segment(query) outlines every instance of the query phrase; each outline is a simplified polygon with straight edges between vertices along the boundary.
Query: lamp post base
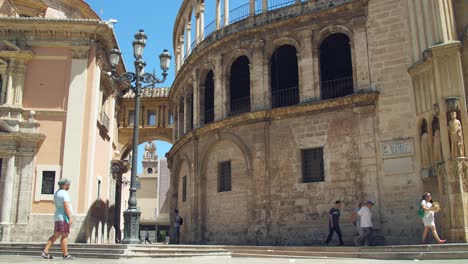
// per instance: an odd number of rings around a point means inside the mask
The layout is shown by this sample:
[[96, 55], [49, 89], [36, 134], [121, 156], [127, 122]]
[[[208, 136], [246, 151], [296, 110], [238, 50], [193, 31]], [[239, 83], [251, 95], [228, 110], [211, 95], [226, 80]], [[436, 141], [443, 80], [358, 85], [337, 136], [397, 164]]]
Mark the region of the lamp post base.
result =
[[129, 209], [124, 212], [124, 239], [122, 240], [122, 244], [138, 244], [140, 243], [139, 232], [139, 228], [141, 212], [135, 209], [133, 210]]

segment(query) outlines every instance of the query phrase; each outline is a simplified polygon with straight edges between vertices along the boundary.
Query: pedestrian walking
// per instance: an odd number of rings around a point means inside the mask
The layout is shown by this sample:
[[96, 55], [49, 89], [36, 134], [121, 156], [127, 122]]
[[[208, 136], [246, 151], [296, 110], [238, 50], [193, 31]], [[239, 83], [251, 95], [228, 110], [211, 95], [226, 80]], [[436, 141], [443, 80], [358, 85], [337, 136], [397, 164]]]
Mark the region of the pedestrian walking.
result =
[[339, 224], [340, 210], [341, 206], [341, 202], [339, 200], [335, 202], [335, 206], [334, 207], [330, 209], [329, 214], [328, 220], [329, 226], [329, 233], [326, 241], [325, 242], [326, 246], [327, 244], [327, 247], [332, 238], [334, 231], [337, 235], [339, 240], [339, 246], [342, 246], [344, 243], [342, 239], [342, 234], [341, 229]]
[[150, 236], [148, 228], [146, 228], [145, 241], [144, 242], [146, 245], [146, 242], [149, 242], [149, 244], [152, 244], [149, 238]]
[[50, 259], [54, 258], [48, 253], [50, 249], [56, 240], [60, 238], [61, 249], [63, 255], [63, 259], [72, 260], [77, 258], [70, 255], [68, 251], [68, 247], [67, 242], [70, 231], [70, 227], [73, 223], [72, 216], [72, 212], [71, 199], [68, 193], [70, 186], [70, 181], [64, 178], [58, 181], [59, 189], [54, 195], [55, 212], [54, 215], [54, 233], [49, 239], [41, 255], [44, 259]]
[[179, 244], [180, 242], [180, 228], [183, 224], [183, 219], [179, 214], [179, 213], [178, 209], [175, 209], [174, 211], [176, 215], [174, 223], [174, 244]]
[[446, 242], [446, 240], [444, 240], [440, 239], [436, 229], [434, 216], [436, 211], [438, 210], [434, 205], [431, 194], [427, 192], [425, 192], [422, 197], [421, 206], [424, 211], [424, 215], [422, 219], [424, 225], [424, 229], [422, 237], [422, 244], [425, 244], [429, 229], [430, 231], [431, 229], [433, 236], [439, 244], [447, 243]]
[[358, 205], [358, 207], [354, 209], [354, 211], [351, 215], [352, 224], [354, 225], [356, 230], [357, 234], [354, 239], [354, 244], [358, 244], [358, 242], [357, 242], [363, 234], [362, 232], [360, 216], [357, 213], [361, 208], [363, 205], [363, 203], [359, 202]]
[[373, 232], [374, 234], [372, 219], [372, 213], [370, 209], [375, 205], [372, 201], [367, 201], [361, 208], [357, 213], [357, 214], [360, 218], [360, 226], [362, 230], [362, 235], [360, 235], [360, 237], [358, 241], [359, 245], [372, 246], [373, 244]]

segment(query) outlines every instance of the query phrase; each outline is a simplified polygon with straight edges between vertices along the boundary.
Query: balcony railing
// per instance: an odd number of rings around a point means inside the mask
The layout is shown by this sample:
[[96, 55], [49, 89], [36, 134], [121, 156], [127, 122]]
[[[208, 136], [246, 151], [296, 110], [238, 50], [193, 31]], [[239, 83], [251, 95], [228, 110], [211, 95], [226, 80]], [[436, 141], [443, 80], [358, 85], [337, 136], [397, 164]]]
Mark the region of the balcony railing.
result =
[[214, 109], [207, 109], [206, 108], [205, 113], [204, 123], [207, 124], [214, 122]]
[[103, 127], [108, 131], [109, 131], [110, 121], [109, 117], [107, 115], [103, 110], [100, 114], [100, 121]]
[[231, 24], [244, 19], [250, 15], [250, 8], [249, 3], [247, 3], [231, 10], [230, 9], [229, 16], [229, 23]]
[[292, 5], [296, 3], [296, 0], [269, 0], [268, 6], [268, 10], [272, 10], [280, 8], [287, 6]]
[[230, 106], [230, 116], [238, 115], [244, 113], [250, 112], [250, 96], [249, 96], [241, 98], [232, 100], [231, 99]]
[[272, 108], [275, 108], [288, 106], [295, 105], [299, 103], [299, 88], [300, 87], [296, 86], [295, 87], [291, 87], [274, 91], [272, 91], [271, 101], [272, 103]]
[[321, 82], [321, 89], [322, 99], [331, 99], [341, 97], [352, 94], [354, 89], [353, 86], [353, 78], [351, 77], [344, 77], [346, 78], [342, 78], [333, 80], [329, 80]]

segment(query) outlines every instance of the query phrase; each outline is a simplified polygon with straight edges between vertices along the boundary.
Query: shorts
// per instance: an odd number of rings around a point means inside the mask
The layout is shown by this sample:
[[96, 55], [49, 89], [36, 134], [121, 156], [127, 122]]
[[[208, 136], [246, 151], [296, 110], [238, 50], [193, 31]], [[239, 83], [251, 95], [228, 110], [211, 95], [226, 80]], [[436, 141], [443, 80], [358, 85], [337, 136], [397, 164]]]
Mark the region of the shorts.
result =
[[54, 233], [69, 234], [70, 232], [70, 227], [69, 223], [68, 223], [64, 221], [56, 221], [54, 225]]

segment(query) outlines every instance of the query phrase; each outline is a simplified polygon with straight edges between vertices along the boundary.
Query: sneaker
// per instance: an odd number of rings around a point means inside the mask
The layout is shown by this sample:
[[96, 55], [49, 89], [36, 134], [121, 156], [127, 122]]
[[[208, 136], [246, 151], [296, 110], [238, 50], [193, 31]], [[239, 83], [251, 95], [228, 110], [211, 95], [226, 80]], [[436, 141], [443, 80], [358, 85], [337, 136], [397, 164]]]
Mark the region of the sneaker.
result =
[[437, 243], [442, 244], [444, 244], [448, 241], [444, 239], [445, 240], [441, 240]]
[[41, 257], [42, 257], [46, 259], [53, 259], [53, 258], [50, 254], [43, 252], [41, 253]]
[[77, 259], [69, 254], [65, 256], [63, 256], [64, 261], [65, 260], [74, 260]]

